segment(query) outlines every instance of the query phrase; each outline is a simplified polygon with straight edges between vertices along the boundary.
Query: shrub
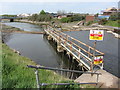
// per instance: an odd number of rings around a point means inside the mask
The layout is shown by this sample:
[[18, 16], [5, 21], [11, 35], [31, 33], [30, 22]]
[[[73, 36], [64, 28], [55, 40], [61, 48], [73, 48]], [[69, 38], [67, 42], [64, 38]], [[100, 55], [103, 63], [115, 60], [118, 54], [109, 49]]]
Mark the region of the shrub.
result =
[[87, 26], [91, 25], [93, 22], [94, 21], [90, 21], [86, 23]]
[[109, 20], [116, 21], [116, 20], [120, 20], [120, 13], [114, 13], [110, 16]]
[[69, 17], [64, 17], [61, 19], [60, 20], [62, 23], [66, 23], [71, 22], [71, 18]]
[[101, 19], [98, 23], [101, 25], [105, 25], [108, 21], [108, 20], [104, 18], [105, 19]]
[[71, 19], [72, 23], [74, 21], [80, 21], [85, 19], [85, 16], [79, 15], [75, 15], [71, 17]]

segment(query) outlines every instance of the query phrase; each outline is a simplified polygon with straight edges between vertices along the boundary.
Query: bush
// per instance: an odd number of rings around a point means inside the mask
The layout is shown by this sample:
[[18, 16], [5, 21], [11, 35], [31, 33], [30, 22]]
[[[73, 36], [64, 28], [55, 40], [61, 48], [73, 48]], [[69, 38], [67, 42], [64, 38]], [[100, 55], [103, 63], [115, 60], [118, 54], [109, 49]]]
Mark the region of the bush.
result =
[[114, 13], [110, 16], [109, 20], [116, 21], [116, 20], [120, 20], [120, 13]]
[[71, 17], [71, 19], [72, 23], [74, 21], [80, 21], [85, 19], [85, 16], [79, 15], [75, 15]]
[[105, 19], [101, 19], [98, 23], [101, 25], [105, 25], [108, 21], [108, 20], [104, 18]]
[[94, 21], [90, 21], [86, 23], [87, 26], [91, 25], [93, 22]]
[[66, 23], [71, 22], [71, 18], [69, 17], [64, 17], [61, 19], [60, 20], [62, 23]]

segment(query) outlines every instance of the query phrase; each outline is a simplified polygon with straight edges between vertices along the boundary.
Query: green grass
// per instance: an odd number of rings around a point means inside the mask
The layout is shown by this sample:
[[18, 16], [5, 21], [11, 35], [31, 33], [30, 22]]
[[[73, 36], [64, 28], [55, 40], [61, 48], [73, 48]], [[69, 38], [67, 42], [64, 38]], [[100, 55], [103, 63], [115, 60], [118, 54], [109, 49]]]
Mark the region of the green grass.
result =
[[[33, 61], [25, 57], [21, 56], [17, 55], [19, 54], [13, 53], [13, 52], [7, 45], [3, 44], [2, 45], [2, 64], [3, 62], [2, 69], [2, 88], [36, 88], [36, 80], [34, 72], [34, 69], [32, 69], [25, 66], [29, 65], [36, 65]], [[39, 70], [40, 82], [43, 83], [60, 83], [64, 82], [69, 83], [73, 83], [73, 81], [63, 77], [59, 75], [52, 71], [44, 70]], [[74, 89], [72, 88], [80, 88], [80, 86], [76, 85], [72, 85], [68, 86], [52, 86], [42, 87], [45, 88], [62, 88], [60, 87], [68, 89], [70, 88]], [[92, 86], [87, 86], [90, 87]]]
[[118, 20], [116, 21], [111, 21], [109, 20], [105, 25], [116, 27], [120, 27], [120, 23], [119, 25]]

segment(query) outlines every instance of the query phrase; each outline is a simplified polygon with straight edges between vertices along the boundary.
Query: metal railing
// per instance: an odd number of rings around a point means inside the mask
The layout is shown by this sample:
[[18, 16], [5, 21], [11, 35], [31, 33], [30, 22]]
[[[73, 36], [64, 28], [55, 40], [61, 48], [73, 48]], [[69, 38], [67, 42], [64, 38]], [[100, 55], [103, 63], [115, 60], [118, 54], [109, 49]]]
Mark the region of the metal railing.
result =
[[[101, 75], [101, 73], [91, 72], [80, 71], [74, 70], [63, 69], [55, 68], [48, 67], [38, 66], [27, 65], [28, 68], [34, 68], [35, 70], [35, 72], [37, 85], [38, 90], [41, 86], [56, 85], [73, 85], [78, 84], [76, 85], [89, 84], [96, 84], [97, 86], [98, 83], [99, 75]], [[40, 81], [39, 74], [37, 73], [39, 73], [38, 70], [39, 69], [49, 70], [56, 71], [62, 71], [67, 72], [80, 73], [89, 74], [93, 75], [96, 74], [97, 75], [96, 82], [92, 83], [40, 83]]]

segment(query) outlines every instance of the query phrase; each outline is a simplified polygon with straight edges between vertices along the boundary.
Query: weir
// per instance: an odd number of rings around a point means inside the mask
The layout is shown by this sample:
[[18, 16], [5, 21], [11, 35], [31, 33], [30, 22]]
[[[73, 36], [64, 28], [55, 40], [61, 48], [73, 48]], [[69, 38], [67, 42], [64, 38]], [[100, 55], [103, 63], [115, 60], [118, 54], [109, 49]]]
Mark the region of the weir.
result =
[[[45, 33], [46, 36], [47, 34], [47, 39], [50, 40], [52, 40], [56, 42], [57, 44], [57, 50], [58, 52], [62, 52], [66, 51], [69, 56], [70, 56], [78, 62], [80, 66], [85, 68], [86, 70], [90, 71], [98, 69], [103, 69], [103, 62], [99, 64], [94, 64], [94, 58], [98, 56], [102, 56], [105, 54], [99, 51], [100, 50], [95, 49], [92, 47], [72, 37], [64, 33], [59, 30], [56, 30], [58, 29], [51, 27], [53, 26], [48, 26], [46, 27], [48, 28], [44, 29]], [[94, 53], [96, 54], [93, 54]]]

